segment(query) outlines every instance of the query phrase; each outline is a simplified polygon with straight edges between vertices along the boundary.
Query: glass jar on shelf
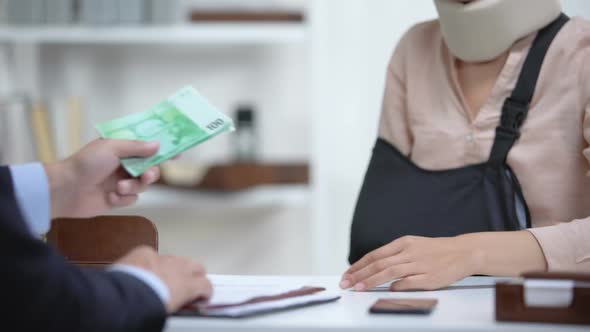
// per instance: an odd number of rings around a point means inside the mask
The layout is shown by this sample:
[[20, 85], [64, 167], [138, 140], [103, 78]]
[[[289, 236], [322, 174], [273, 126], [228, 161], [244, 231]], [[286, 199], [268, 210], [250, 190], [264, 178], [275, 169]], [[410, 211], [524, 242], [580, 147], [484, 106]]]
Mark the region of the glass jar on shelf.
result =
[[247, 105], [240, 105], [236, 111], [236, 132], [234, 136], [234, 151], [235, 161], [239, 163], [249, 163], [253, 162], [257, 159], [258, 145], [258, 136], [256, 122], [256, 116], [254, 107]]

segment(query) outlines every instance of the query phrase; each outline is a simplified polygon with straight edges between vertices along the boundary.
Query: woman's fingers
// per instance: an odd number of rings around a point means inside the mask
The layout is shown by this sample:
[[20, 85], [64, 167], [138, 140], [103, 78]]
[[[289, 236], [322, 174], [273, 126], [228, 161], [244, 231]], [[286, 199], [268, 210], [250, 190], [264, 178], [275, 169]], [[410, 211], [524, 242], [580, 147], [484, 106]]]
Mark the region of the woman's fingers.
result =
[[361, 280], [354, 284], [353, 288], [357, 291], [364, 291], [378, 286], [386, 283], [393, 280], [406, 277], [417, 273], [419, 272], [415, 269], [415, 265], [411, 263], [406, 263], [402, 264], [392, 265], [383, 270], [366, 278]]
[[429, 277], [425, 274], [418, 274], [416, 275], [408, 276], [392, 283], [390, 287], [390, 291], [399, 291], [420, 290], [426, 290], [435, 289], [436, 287], [429, 285]]
[[374, 263], [384, 258], [395, 255], [399, 253], [404, 249], [405, 241], [400, 241], [405, 238], [401, 238], [403, 239], [396, 240], [371, 252], [367, 254], [358, 261], [351, 266], [343, 275], [351, 275], [360, 270], [364, 269], [369, 265]]
[[[341, 283], [342, 288], [356, 287], [359, 283], [369, 278], [395, 266], [409, 262], [405, 256], [401, 254], [390, 256], [370, 264], [358, 271], [351, 274], [346, 275]], [[356, 289], [359, 290], [363, 290], [368, 288], [364, 287], [364, 289]], [[382, 281], [385, 282], [392, 279]]]

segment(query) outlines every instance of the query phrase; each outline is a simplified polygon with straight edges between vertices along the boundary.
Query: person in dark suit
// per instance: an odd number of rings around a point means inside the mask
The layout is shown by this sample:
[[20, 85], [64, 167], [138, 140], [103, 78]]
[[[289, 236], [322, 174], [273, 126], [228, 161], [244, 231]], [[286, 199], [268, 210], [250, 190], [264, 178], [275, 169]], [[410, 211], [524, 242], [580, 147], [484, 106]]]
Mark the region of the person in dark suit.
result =
[[133, 204], [141, 192], [158, 179], [160, 171], [157, 167], [150, 169], [139, 178], [130, 178], [120, 166], [119, 158], [152, 155], [159, 149], [158, 143], [100, 139], [91, 143], [66, 160], [51, 164], [32, 164], [13, 166], [0, 166], [0, 255], [1, 259], [0, 286], [2, 324], [21, 331], [159, 331], [163, 329], [167, 315], [176, 311], [190, 301], [211, 296], [212, 288], [201, 265], [184, 258], [158, 255], [153, 249], [142, 247], [135, 249], [106, 270], [84, 269], [69, 263], [38, 236], [48, 231], [51, 219], [58, 217], [90, 217], [114, 208]]

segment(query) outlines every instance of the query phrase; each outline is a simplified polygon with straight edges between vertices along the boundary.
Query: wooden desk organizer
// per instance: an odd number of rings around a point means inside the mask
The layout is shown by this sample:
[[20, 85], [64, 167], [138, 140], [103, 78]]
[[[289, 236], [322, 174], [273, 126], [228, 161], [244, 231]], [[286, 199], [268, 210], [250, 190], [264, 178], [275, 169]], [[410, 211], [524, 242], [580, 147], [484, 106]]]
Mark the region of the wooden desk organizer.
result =
[[546, 323], [569, 324], [590, 324], [590, 274], [560, 273], [530, 273], [523, 275], [524, 280], [530, 279], [541, 280], [569, 280], [574, 281], [574, 287], [572, 288], [573, 296], [571, 303], [568, 307], [552, 307], [528, 306], [525, 302], [525, 288], [524, 283], [504, 282], [498, 282], [495, 287], [496, 305], [496, 320], [500, 321], [515, 322], [531, 322]]

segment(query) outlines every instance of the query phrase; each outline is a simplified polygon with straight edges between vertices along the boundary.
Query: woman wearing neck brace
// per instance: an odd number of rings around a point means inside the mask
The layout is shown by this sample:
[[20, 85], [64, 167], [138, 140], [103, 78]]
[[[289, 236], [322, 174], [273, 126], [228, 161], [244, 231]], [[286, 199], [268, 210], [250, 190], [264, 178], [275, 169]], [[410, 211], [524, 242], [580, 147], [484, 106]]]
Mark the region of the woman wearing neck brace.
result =
[[437, 289], [471, 275], [516, 276], [528, 271], [590, 271], [590, 22], [562, 15], [559, 0], [435, 0], [440, 19], [413, 26], [399, 42], [389, 65], [378, 139], [356, 208], [351, 234], [350, 268], [343, 275], [341, 287], [363, 291], [393, 280], [392, 290]]

